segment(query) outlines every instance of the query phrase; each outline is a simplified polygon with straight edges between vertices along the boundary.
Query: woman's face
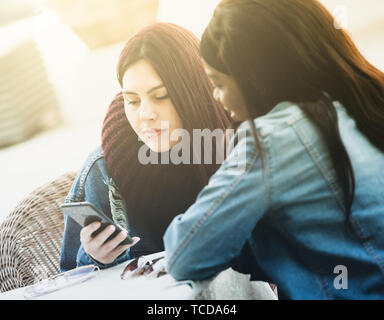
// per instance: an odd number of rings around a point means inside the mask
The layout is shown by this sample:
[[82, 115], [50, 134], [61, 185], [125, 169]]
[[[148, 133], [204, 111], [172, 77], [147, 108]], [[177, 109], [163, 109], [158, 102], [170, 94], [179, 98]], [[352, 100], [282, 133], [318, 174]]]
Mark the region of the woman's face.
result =
[[163, 152], [172, 148], [178, 141], [171, 140], [172, 134], [174, 130], [183, 128], [183, 124], [168, 95], [167, 89], [163, 84], [161, 79], [150, 63], [143, 59], [138, 61], [128, 68], [122, 79], [125, 114], [133, 129], [141, 140], [152, 150], [156, 152]]
[[233, 78], [215, 69], [203, 61], [205, 70], [214, 87], [214, 91], [213, 92], [214, 98], [222, 104], [226, 110], [231, 112], [231, 117], [236, 121], [243, 121], [247, 119], [246, 105], [243, 97], [237, 84]]

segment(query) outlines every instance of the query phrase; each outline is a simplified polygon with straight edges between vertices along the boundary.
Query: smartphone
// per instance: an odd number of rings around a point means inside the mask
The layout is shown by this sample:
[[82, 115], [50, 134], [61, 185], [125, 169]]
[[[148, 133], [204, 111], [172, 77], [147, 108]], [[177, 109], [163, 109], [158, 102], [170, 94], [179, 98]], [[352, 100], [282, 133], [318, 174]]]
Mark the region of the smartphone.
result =
[[[103, 231], [106, 227], [110, 225], [114, 225], [116, 229], [112, 235], [106, 240], [106, 242], [114, 238], [117, 234], [123, 230], [120, 226], [119, 226], [111, 219], [100, 211], [93, 205], [87, 202], [76, 202], [72, 203], [64, 203], [61, 207], [64, 213], [65, 213], [80, 225], [84, 227], [96, 221], [102, 222], [99, 229], [92, 233], [93, 237]], [[128, 233], [127, 237], [119, 244], [129, 244], [133, 243], [133, 240]]]

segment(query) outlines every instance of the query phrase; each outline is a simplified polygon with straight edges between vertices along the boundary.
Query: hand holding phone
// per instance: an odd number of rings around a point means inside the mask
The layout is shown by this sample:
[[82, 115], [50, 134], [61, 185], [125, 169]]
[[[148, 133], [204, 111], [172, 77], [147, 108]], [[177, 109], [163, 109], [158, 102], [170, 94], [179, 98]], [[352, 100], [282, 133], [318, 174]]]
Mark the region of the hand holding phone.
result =
[[64, 212], [83, 227], [80, 234], [80, 240], [86, 253], [99, 262], [106, 264], [112, 263], [117, 257], [130, 247], [136, 244], [140, 239], [136, 237], [132, 238], [129, 236], [128, 232], [117, 225], [108, 217], [91, 204], [87, 202], [77, 202], [75, 203], [64, 203], [61, 207]]
[[136, 244], [140, 239], [137, 237], [133, 237], [131, 244], [122, 244], [126, 238], [128, 234], [125, 230], [121, 231], [115, 236], [111, 238], [112, 235], [116, 233], [116, 228], [114, 225], [110, 225], [105, 228], [95, 236], [93, 234], [103, 227], [100, 222], [96, 221], [82, 228], [80, 235], [80, 240], [83, 246], [85, 252], [98, 262], [105, 264], [109, 264], [113, 262], [113, 261], [130, 247]]

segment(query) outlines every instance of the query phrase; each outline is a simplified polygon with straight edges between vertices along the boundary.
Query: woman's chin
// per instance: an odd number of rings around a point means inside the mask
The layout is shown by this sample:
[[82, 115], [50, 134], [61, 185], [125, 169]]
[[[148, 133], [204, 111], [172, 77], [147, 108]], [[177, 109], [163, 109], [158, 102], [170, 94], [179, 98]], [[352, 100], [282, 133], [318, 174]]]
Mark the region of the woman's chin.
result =
[[170, 148], [169, 144], [164, 144], [152, 142], [148, 143], [146, 143], [146, 144], [150, 150], [157, 153], [169, 151], [170, 149]]

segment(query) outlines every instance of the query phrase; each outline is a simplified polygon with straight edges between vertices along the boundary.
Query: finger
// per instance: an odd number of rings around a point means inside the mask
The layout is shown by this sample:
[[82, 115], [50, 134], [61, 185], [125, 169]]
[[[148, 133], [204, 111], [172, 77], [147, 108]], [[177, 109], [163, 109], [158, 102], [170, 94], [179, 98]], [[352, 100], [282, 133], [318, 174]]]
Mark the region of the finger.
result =
[[111, 254], [113, 257], [113, 259], [115, 259], [119, 256], [129, 248], [129, 245], [120, 245], [116, 247], [111, 253]]
[[81, 239], [88, 242], [89, 241], [90, 241], [92, 237], [92, 233], [99, 229], [101, 225], [101, 223], [97, 221], [96, 221], [82, 228], [80, 232], [80, 239]]
[[113, 261], [119, 256], [126, 251], [129, 247], [129, 245], [119, 245], [117, 246], [113, 249], [112, 250], [106, 249], [106, 245], [104, 245], [100, 248], [100, 252], [103, 252], [103, 254], [107, 260], [112, 262]]
[[118, 233], [114, 238], [103, 244], [102, 249], [108, 252], [109, 251], [111, 251], [119, 246], [122, 241], [127, 237], [128, 233], [126, 231], [122, 231]]
[[[129, 248], [136, 244], [141, 239], [138, 237], [133, 237], [133, 242], [132, 244], [120, 245], [115, 246], [114, 249], [110, 250], [108, 257], [109, 259], [114, 260]], [[110, 243], [112, 240], [108, 241], [104, 246], [103, 244], [103, 251], [107, 251], [105, 249], [105, 246], [109, 245], [109, 241]], [[119, 240], [119, 244], [126, 237], [126, 233], [125, 236], [122, 240]], [[127, 232], [122, 231], [125, 233]]]
[[115, 226], [111, 225], [108, 226], [96, 236], [92, 239], [93, 246], [100, 247], [101, 247], [108, 238], [111, 234], [112, 235], [115, 230]]

